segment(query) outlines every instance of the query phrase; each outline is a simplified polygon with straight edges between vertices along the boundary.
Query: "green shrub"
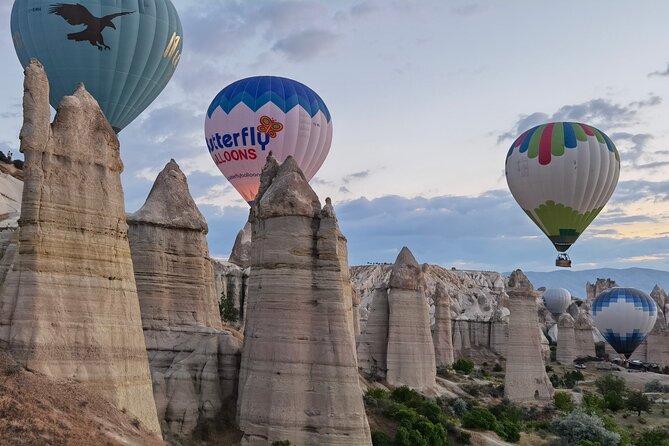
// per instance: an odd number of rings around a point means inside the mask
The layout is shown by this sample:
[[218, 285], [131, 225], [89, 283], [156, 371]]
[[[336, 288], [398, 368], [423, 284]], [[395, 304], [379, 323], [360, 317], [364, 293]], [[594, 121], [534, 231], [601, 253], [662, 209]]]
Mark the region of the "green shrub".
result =
[[606, 395], [612, 392], [617, 393], [620, 395], [624, 394], [626, 387], [624, 379], [615, 376], [609, 373], [608, 373], [596, 379], [595, 384], [598, 390], [602, 395]]
[[635, 438], [634, 442], [635, 446], [669, 446], [669, 433], [665, 430], [661, 428], [655, 428], [657, 429], [649, 430], [645, 431]]
[[457, 371], [461, 372], [467, 375], [471, 373], [472, 372], [474, 368], [474, 364], [471, 360], [464, 358], [459, 358], [453, 365], [453, 369]]
[[512, 421], [516, 423], [521, 423], [527, 418], [526, 413], [522, 408], [514, 404], [507, 400], [504, 400], [503, 402], [489, 409], [498, 420], [504, 420], [504, 419]]
[[617, 412], [625, 407], [625, 401], [621, 395], [621, 394], [614, 391], [610, 391], [604, 395], [604, 401], [607, 409], [613, 412]]
[[638, 416], [641, 416], [642, 411], [650, 413], [652, 404], [648, 397], [642, 392], [638, 391], [633, 391], [628, 393], [628, 396], [625, 402], [625, 407], [630, 410], [637, 412]]
[[406, 386], [402, 386], [392, 390], [390, 397], [394, 401], [409, 405], [411, 407], [417, 403], [419, 403], [425, 398], [414, 390]]
[[291, 446], [291, 442], [287, 440], [283, 440], [285, 441], [276, 441], [272, 443], [272, 446]]
[[473, 408], [463, 416], [463, 426], [466, 428], [474, 428], [495, 431], [498, 423], [496, 418], [487, 408]]
[[588, 440], [582, 440], [576, 445], [579, 446], [601, 446], [601, 444], [597, 442], [595, 442]]
[[222, 294], [219, 303], [219, 310], [221, 319], [227, 322], [237, 322], [239, 319], [239, 310], [235, 307], [233, 301], [229, 300]]
[[606, 403], [603, 398], [599, 394], [588, 392], [583, 393], [582, 407], [583, 411], [589, 414], [594, 414], [601, 415], [606, 408]]
[[557, 409], [564, 412], [571, 412], [574, 408], [574, 404], [572, 400], [571, 394], [566, 392], [555, 392], [554, 397], [554, 404]]
[[459, 430], [456, 436], [456, 440], [459, 444], [470, 445], [471, 443], [471, 434], [468, 432], [461, 430]]
[[452, 370], [451, 366], [439, 366], [438, 365], [436, 375], [442, 377], [446, 378], [450, 377], [451, 371]]
[[498, 428], [497, 426], [496, 432], [501, 438], [509, 442], [515, 443], [520, 440], [520, 434], [521, 430], [519, 424], [507, 419], [504, 419], [498, 423]]
[[389, 394], [386, 390], [378, 388], [370, 388], [366, 393], [366, 395], [375, 399], [384, 399], [388, 398]]
[[503, 372], [504, 370], [500, 363], [496, 363], [493, 367], [492, 371], [495, 372]]
[[665, 385], [663, 384], [658, 380], [653, 380], [645, 384], [645, 392], [658, 393], [669, 393], [669, 385]]
[[462, 389], [470, 395], [474, 397], [476, 397], [480, 396], [480, 392], [479, 385], [475, 384], [467, 384], [462, 386]]
[[571, 446], [576, 445], [583, 440], [588, 440], [592, 442], [598, 443], [602, 446], [618, 446], [620, 439], [620, 435], [616, 433], [608, 431], [605, 427], [602, 419], [595, 415], [589, 415], [579, 410], [576, 410], [568, 414], [554, 418], [551, 423], [550, 430], [559, 437], [555, 444], [559, 446]]
[[456, 416], [461, 417], [468, 411], [469, 407], [466, 401], [462, 399], [458, 398], [456, 399], [450, 403], [450, 406], [453, 410]]
[[371, 437], [373, 446], [392, 446], [393, 442], [389, 435], [384, 432], [377, 431], [373, 431]]

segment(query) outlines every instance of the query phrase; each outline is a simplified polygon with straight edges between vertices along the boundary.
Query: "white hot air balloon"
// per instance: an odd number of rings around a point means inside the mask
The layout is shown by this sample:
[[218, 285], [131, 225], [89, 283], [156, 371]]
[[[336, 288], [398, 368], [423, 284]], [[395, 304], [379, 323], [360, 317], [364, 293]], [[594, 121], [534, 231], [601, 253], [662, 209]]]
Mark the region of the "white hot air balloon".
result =
[[563, 288], [557, 288], [553, 289], [547, 289], [543, 294], [543, 299], [545, 307], [552, 313], [558, 315], [565, 312], [571, 303], [571, 295], [569, 291]]

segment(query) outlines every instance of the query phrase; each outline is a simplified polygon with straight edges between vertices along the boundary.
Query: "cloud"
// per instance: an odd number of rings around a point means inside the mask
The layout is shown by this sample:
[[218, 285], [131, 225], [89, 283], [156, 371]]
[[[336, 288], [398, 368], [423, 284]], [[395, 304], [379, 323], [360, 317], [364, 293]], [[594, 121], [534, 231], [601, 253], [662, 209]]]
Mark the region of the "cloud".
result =
[[334, 33], [326, 30], [310, 29], [292, 34], [279, 40], [273, 45], [272, 49], [284, 53], [290, 60], [299, 62], [315, 58], [331, 47], [338, 36]]
[[669, 76], [669, 64], [668, 64], [666, 69], [652, 72], [647, 75], [648, 77], [659, 76]]
[[626, 127], [637, 123], [640, 110], [659, 105], [663, 101], [659, 96], [650, 94], [647, 99], [631, 102], [627, 104], [617, 104], [607, 99], [594, 99], [578, 104], [565, 105], [553, 113], [535, 112], [528, 115], [521, 115], [510, 130], [499, 135], [498, 143], [508, 139], [513, 139], [529, 128], [548, 122], [557, 121], [572, 121], [588, 123], [605, 131], [612, 128]]
[[371, 170], [366, 170], [347, 175], [342, 179], [345, 184], [349, 184], [354, 181], [363, 179], [367, 178], [371, 174]]

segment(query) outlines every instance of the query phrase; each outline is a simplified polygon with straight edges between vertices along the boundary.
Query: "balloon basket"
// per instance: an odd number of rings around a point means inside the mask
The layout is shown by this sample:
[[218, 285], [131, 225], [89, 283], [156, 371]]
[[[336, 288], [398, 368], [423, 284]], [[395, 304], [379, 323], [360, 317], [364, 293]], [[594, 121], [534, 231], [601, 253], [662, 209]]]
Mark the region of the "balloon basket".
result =
[[567, 254], [559, 254], [555, 262], [556, 267], [562, 267], [569, 268], [572, 266], [572, 262]]

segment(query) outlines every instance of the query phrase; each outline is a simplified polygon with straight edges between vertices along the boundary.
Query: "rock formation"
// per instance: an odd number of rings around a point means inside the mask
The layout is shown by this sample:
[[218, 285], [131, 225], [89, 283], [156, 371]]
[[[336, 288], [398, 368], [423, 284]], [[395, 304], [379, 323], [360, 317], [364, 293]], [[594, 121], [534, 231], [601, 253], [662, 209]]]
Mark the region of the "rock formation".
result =
[[241, 340], [222, 328], [214, 282], [214, 270], [208, 251], [206, 236], [208, 228], [189, 191], [186, 177], [172, 159], [158, 176], [144, 205], [139, 211], [128, 216], [130, 244], [146, 342], [154, 385], [153, 389], [159, 418], [166, 435], [189, 436], [198, 425], [218, 419], [222, 409], [234, 407], [236, 401]]
[[341, 240], [337, 223], [331, 206], [321, 207], [320, 202], [291, 156], [281, 165], [270, 155], [262, 173], [260, 189], [251, 211], [252, 234], [251, 269], [238, 402], [238, 419], [240, 428], [244, 433], [243, 445], [268, 445], [275, 441], [287, 440], [297, 445], [372, 445], [359, 382], [349, 307], [342, 281]]
[[559, 318], [557, 323], [558, 329], [556, 355], [557, 362], [564, 365], [573, 365], [573, 361], [579, 356], [577, 348], [575, 332], [575, 322], [571, 315], [567, 314], [562, 314]]
[[247, 222], [242, 230], [240, 230], [236, 238], [229, 260], [229, 262], [234, 264], [243, 269], [249, 268], [250, 262], [251, 236], [252, 234], [251, 223]]
[[586, 300], [588, 303], [595, 299], [601, 292], [605, 290], [610, 288], [619, 286], [615, 281], [608, 278], [607, 279], [597, 278], [595, 284], [591, 284], [589, 281], [586, 285]]
[[[434, 304], [437, 284], [441, 283], [445, 288], [449, 296], [453, 333], [454, 358], [467, 357], [480, 362], [495, 362], [504, 354], [508, 337], [508, 298], [505, 289], [507, 279], [502, 274], [491, 272], [451, 270], [437, 265], [428, 265], [424, 274], [426, 285], [426, 298], [431, 308], [430, 312], [434, 315]], [[374, 290], [378, 288], [387, 288], [389, 281], [392, 265], [369, 265], [351, 267], [351, 279], [354, 287], [361, 295], [360, 311], [360, 328], [364, 336], [371, 307]]]
[[386, 362], [388, 338], [388, 322], [389, 318], [388, 299], [388, 292], [386, 288], [375, 288], [372, 303], [367, 322], [365, 332], [360, 335], [360, 340], [357, 347], [359, 367], [365, 376], [369, 378], [385, 378], [387, 370]]
[[521, 271], [517, 270], [512, 273], [507, 291], [510, 306], [509, 339], [506, 365], [505, 388], [505, 397], [514, 402], [525, 402], [552, 399], [554, 391], [546, 373], [542, 353], [539, 333], [537, 329], [538, 323], [536, 309], [537, 294], [527, 278]]
[[54, 121], [50, 124], [49, 85], [43, 67], [33, 60], [25, 69], [24, 122], [21, 132], [21, 149], [25, 156], [25, 183], [21, 213], [18, 257], [7, 274], [0, 298], [0, 340], [6, 342], [18, 362], [29, 369], [52, 377], [73, 379], [102, 394], [117, 407], [135, 416], [145, 427], [158, 434], [160, 430], [155, 407], [129, 246], [120, 175], [123, 167], [119, 154], [119, 141], [95, 100], [81, 85], [72, 96], [63, 98]]
[[[669, 297], [665, 291], [656, 284], [652, 291], [651, 291], [650, 295], [654, 300], [656, 302], [657, 308], [661, 311], [664, 316], [665, 323], [669, 326], [669, 320], [667, 320], [667, 315], [669, 308]], [[657, 317], [661, 316], [659, 312]]]
[[438, 283], [436, 287], [435, 298], [435, 320], [433, 338], [435, 353], [436, 367], [443, 367], [452, 365], [454, 361], [453, 350], [451, 321], [450, 298], [446, 291], [445, 287], [442, 283]]
[[425, 282], [423, 271], [410, 251], [405, 246], [400, 252], [393, 266], [389, 282], [388, 302], [389, 310], [387, 358], [387, 382], [393, 386], [405, 385], [418, 390], [432, 389], [436, 384], [436, 366], [435, 353], [430, 328], [429, 308], [424, 294]]
[[594, 338], [593, 334], [594, 322], [590, 314], [585, 311], [581, 311], [575, 321], [574, 328], [575, 332], [576, 352], [577, 356], [589, 356], [596, 357]]

